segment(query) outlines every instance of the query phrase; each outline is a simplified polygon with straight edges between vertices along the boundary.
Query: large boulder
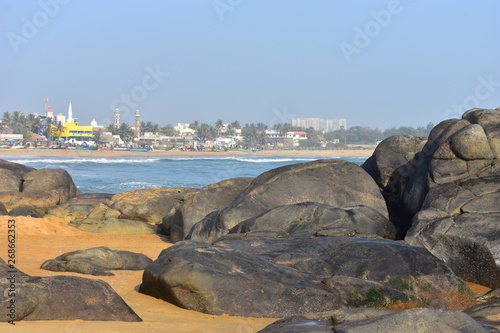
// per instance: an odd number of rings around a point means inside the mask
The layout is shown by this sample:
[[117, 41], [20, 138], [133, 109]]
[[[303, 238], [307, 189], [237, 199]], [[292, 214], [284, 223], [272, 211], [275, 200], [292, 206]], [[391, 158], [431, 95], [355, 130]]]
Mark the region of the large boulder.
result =
[[425, 199], [422, 209], [414, 218], [413, 224], [406, 237], [406, 241], [413, 245], [424, 246], [436, 256], [445, 261], [465, 280], [494, 288], [500, 287], [500, 240], [497, 236], [500, 232], [500, 176], [491, 176], [444, 184], [432, 188]]
[[[181, 204], [187, 194], [198, 190], [193, 188], [175, 187], [169, 188], [160, 187], [156, 188], [139, 189], [116, 194], [110, 200], [108, 207], [114, 212], [120, 212], [119, 219], [127, 219], [136, 220], [153, 223], [161, 223], [164, 216], [172, 215]], [[103, 209], [103, 216], [97, 217], [102, 219], [107, 212]], [[94, 214], [92, 218], [97, 218]], [[103, 207], [98, 208], [102, 210]]]
[[[0, 304], [5, 311], [6, 315], [1, 316], [1, 322], [27, 320], [76, 320], [99, 321], [117, 321], [138, 322], [142, 320], [107, 283], [103, 281], [70, 276], [62, 276], [42, 277], [30, 276], [16, 269], [16, 274], [11, 273], [12, 268], [0, 259], [0, 288], [5, 291], [0, 296]], [[12, 283], [16, 287], [12, 290]]]
[[67, 171], [63, 169], [38, 169], [40, 170], [35, 170], [28, 173], [23, 176], [22, 193], [28, 193], [53, 192], [57, 193], [59, 200], [58, 204], [63, 204], [79, 193], [71, 177]]
[[75, 251], [63, 254], [54, 259], [48, 260], [41, 264], [41, 268], [52, 271], [65, 272], [75, 272], [84, 274], [112, 276], [114, 274], [107, 271], [112, 270], [144, 270], [148, 264], [153, 261], [143, 254], [126, 251], [115, 250], [107, 247], [97, 247], [84, 250]]
[[155, 234], [157, 229], [156, 226], [143, 222], [132, 220], [111, 218], [101, 219], [93, 219], [86, 218], [82, 219], [76, 219], [71, 221], [68, 225], [83, 231], [97, 233], [121, 235], [148, 234]]
[[17, 175], [18, 177], [22, 178], [25, 174], [36, 170], [35, 168], [29, 167], [21, 164], [0, 159], [0, 169], [10, 170], [11, 171]]
[[331, 318], [325, 318], [321, 315], [315, 316], [301, 316], [285, 318], [269, 325], [257, 333], [294, 333], [311, 332], [360, 333], [372, 332], [375, 333], [398, 332], [426, 332], [430, 333], [439, 332], [453, 332], [486, 333], [488, 331], [472, 318], [463, 312], [421, 308], [393, 312], [364, 319], [355, 320], [342, 324], [338, 324]]
[[[411, 226], [413, 217], [421, 208], [428, 191], [436, 186], [457, 181], [500, 174], [500, 165], [497, 161], [500, 155], [500, 109], [471, 109], [463, 114], [462, 119], [452, 119], [446, 120], [435, 126], [423, 148], [396, 173], [397, 178], [403, 178], [401, 183], [397, 181], [392, 186], [396, 191], [389, 190], [389, 196], [385, 190], [389, 209], [391, 213], [391, 221], [396, 224], [399, 238], [403, 238]], [[375, 178], [384, 190], [384, 181], [387, 177], [386, 173], [391, 173], [391, 169], [384, 166], [388, 164], [396, 166], [403, 161], [390, 155], [383, 162], [374, 160], [384, 160], [384, 156], [375, 157], [364, 166]], [[381, 176], [377, 174], [377, 168], [382, 164], [382, 171], [378, 171]], [[403, 144], [402, 150], [408, 149], [407, 144]], [[404, 170], [403, 177], [397, 174]], [[389, 148], [395, 145], [388, 143]], [[386, 184], [391, 185], [391, 180]]]
[[92, 193], [88, 194], [81, 194], [76, 196], [72, 198], [68, 201], [66, 203], [54, 206], [48, 208], [45, 215], [46, 217], [50, 217], [72, 219], [83, 218], [87, 217], [94, 208], [98, 205], [104, 202], [106, 203], [110, 200], [113, 195], [112, 194], [98, 193]]
[[21, 191], [22, 187], [22, 176], [9, 169], [1, 169], [0, 167], [0, 192], [17, 192]]
[[467, 314], [483, 325], [483, 327], [489, 329], [489, 332], [498, 332], [498, 318], [500, 314], [500, 299], [494, 299], [494, 300], [478, 304], [464, 310], [462, 311]]
[[0, 215], [7, 215], [8, 213], [8, 211], [3, 203], [0, 200]]
[[38, 210], [42, 214], [46, 212], [47, 208], [59, 204], [59, 197], [58, 193], [54, 191], [44, 192], [36, 192], [30, 193], [18, 192], [14, 192], [0, 192], [0, 202], [2, 202], [8, 210], [11, 210], [18, 206], [25, 205], [29, 205], [33, 207]]
[[384, 216], [388, 217], [386, 205], [378, 187], [370, 175], [357, 165], [348, 161], [332, 160], [319, 160], [280, 167], [266, 172], [255, 178], [250, 185], [237, 196], [230, 205], [225, 208], [211, 220], [204, 219], [194, 226], [197, 235], [196, 239], [211, 242], [226, 234], [232, 228], [241, 222], [264, 213], [276, 207], [304, 202], [314, 202], [340, 208], [361, 205], [373, 208]]
[[240, 233], [260, 232], [265, 231], [277, 232], [283, 237], [302, 234], [317, 234], [324, 235], [328, 233], [335, 233], [345, 235], [376, 235], [384, 238], [395, 239], [396, 230], [389, 220], [373, 208], [365, 206], [361, 206], [338, 208], [323, 204], [307, 202], [297, 204], [282, 206], [273, 209], [258, 216], [242, 222], [229, 230], [229, 234]]
[[194, 225], [210, 213], [214, 211], [218, 211], [229, 205], [239, 193], [249, 185], [253, 178], [247, 177], [237, 178], [224, 180], [215, 184], [209, 185], [198, 191], [187, 194], [181, 206], [177, 208], [174, 214], [164, 219], [162, 226], [164, 231], [171, 236], [171, 242], [176, 242], [184, 239]]
[[278, 317], [349, 308], [365, 307], [408, 308], [421, 306], [438, 307], [466, 307], [472, 304], [473, 296], [465, 283], [442, 262], [421, 247], [415, 247], [388, 240], [368, 240], [360, 238], [338, 237], [298, 237], [275, 239], [255, 239], [218, 242], [214, 245], [192, 241], [182, 241], [163, 251], [158, 258], [146, 268], [140, 288], [140, 292], [157, 297], [185, 308], [212, 314], [223, 314], [260, 317]]
[[407, 135], [399, 135], [387, 138], [378, 144], [372, 156], [366, 160], [362, 166], [373, 178], [380, 188], [383, 196], [386, 201], [390, 219], [398, 229], [398, 238], [402, 239], [409, 225], [405, 225], [405, 221], [410, 221], [413, 215], [409, 216], [407, 211], [402, 209], [401, 198], [409, 175], [413, 172], [415, 163], [415, 154], [421, 150], [428, 139], [421, 137], [415, 137]]
[[44, 216], [43, 214], [39, 212], [36, 208], [30, 205], [18, 205], [10, 211], [8, 215], [11, 216], [24, 216], [36, 218], [40, 218]]
[[20, 205], [30, 205], [34, 207], [42, 214], [46, 211], [48, 207], [64, 203], [79, 193], [71, 177], [66, 170], [60, 169], [41, 169], [39, 170], [16, 163], [0, 160], [0, 201], [10, 210]]

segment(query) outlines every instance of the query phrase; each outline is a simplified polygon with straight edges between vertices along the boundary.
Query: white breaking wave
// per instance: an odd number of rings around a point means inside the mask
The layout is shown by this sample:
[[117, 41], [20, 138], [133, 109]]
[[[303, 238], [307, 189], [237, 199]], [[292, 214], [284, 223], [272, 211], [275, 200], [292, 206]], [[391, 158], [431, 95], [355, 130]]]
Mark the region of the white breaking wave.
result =
[[265, 163], [284, 162], [296, 162], [294, 161], [304, 162], [313, 161], [317, 159], [318, 158], [295, 158], [291, 157], [293, 158], [236, 158], [236, 160], [241, 162], [260, 163]]

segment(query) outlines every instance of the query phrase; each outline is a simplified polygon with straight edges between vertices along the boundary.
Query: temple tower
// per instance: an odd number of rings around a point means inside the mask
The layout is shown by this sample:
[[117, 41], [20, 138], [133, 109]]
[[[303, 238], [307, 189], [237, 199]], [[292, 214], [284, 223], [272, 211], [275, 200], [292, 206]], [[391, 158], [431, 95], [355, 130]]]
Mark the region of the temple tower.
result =
[[68, 119], [67, 117], [66, 122], [73, 122], [73, 116], [72, 105], [70, 101], [69, 105], [68, 114]]
[[140, 111], [137, 109], [135, 112], [135, 127], [136, 137], [139, 137], [140, 135]]
[[117, 127], [121, 126], [120, 125], [120, 113], [119, 109], [115, 109], [114, 114], [114, 125]]

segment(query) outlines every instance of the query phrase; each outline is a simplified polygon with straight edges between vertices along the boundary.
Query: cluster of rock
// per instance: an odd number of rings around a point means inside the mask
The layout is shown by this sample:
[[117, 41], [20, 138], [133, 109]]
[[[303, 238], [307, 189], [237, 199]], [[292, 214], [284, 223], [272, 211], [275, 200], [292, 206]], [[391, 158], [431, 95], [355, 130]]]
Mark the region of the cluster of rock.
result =
[[[340, 160], [322, 160], [287, 166], [268, 171], [254, 179], [223, 206], [197, 210], [196, 204], [180, 205], [173, 215], [163, 220], [162, 228], [177, 244], [165, 250], [145, 270], [140, 291], [186, 308], [207, 313], [265, 317], [288, 316], [371, 307], [393, 309], [406, 309], [420, 307], [435, 309], [462, 310], [476, 303], [464, 280], [478, 283], [494, 288], [498, 288], [500, 259], [497, 227], [500, 217], [498, 208], [500, 171], [497, 162], [500, 152], [500, 110], [473, 109], [465, 113], [462, 118], [444, 121], [433, 129], [428, 139], [405, 136], [392, 137], [382, 142], [362, 167]], [[470, 331], [485, 331], [464, 312], [422, 310], [397, 313], [404, 316], [438, 317], [450, 327], [460, 326], [460, 318], [472, 325]], [[387, 313], [379, 319], [396, 322], [394, 315]], [[355, 331], [336, 326], [334, 332]], [[193, 192], [194, 199], [201, 192]], [[485, 308], [498, 308], [492, 304]]]
[[3, 215], [9, 214], [13, 216], [25, 215], [29, 215], [33, 217], [41, 217], [49, 207], [61, 204], [63, 204], [79, 193], [68, 172], [62, 169], [41, 169], [39, 170], [16, 163], [0, 160], [0, 200], [1, 204], [0, 211]]
[[[486, 331], [473, 318], [500, 313], [497, 300], [461, 311], [475, 304], [476, 300], [464, 280], [481, 284], [494, 289], [500, 287], [500, 244], [499, 240], [500, 200], [500, 110], [472, 109], [461, 118], [444, 121], [434, 128], [427, 139], [404, 136], [391, 137], [379, 144], [373, 155], [361, 166], [342, 160], [320, 160], [276, 168], [253, 178], [230, 179], [202, 188], [161, 188], [138, 190], [112, 195], [77, 195], [77, 191], [52, 186], [50, 190], [59, 199], [51, 205], [32, 205], [42, 213], [73, 219], [70, 225], [86, 231], [114, 233], [155, 233], [154, 223], [176, 244], [162, 251], [155, 261], [135, 256], [123, 258], [102, 248], [64, 255], [43, 264], [48, 269], [106, 275], [110, 269], [145, 269], [139, 291], [185, 308], [211, 314], [287, 318], [265, 328], [262, 332], [352, 332], [400, 330], [417, 331], [423, 321], [428, 331], [461, 329], [470, 332]], [[18, 177], [17, 196], [41, 189], [28, 181], [35, 170], [4, 168], [6, 176]], [[0, 200], [11, 208], [16, 202]]]
[[101, 321], [115, 321], [138, 322], [142, 320], [107, 283], [103, 281], [72, 276], [60, 276], [44, 277], [30, 276], [17, 269], [15, 274], [12, 274], [12, 269], [0, 257], [0, 287], [4, 292], [0, 296], [0, 304], [7, 315], [14, 299], [15, 316], [11, 319], [8, 315], [0, 316], [0, 321], [5, 322], [12, 320], [78, 320]]

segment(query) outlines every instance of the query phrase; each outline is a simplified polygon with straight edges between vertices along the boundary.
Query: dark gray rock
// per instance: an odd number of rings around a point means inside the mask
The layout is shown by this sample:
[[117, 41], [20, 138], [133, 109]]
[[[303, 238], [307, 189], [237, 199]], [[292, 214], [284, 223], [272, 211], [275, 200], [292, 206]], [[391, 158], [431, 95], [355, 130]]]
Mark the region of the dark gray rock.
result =
[[97, 247], [84, 250], [70, 252], [44, 262], [41, 266], [42, 269], [61, 272], [75, 272], [85, 274], [98, 275], [113, 276], [113, 273], [107, 272], [110, 270], [143, 270], [153, 261], [145, 255], [128, 251], [115, 250], [107, 247]]
[[483, 333], [487, 332], [479, 323], [463, 312], [421, 308], [419, 309], [414, 309], [399, 311], [389, 314], [367, 319], [354, 321], [336, 326], [332, 327], [332, 332], [339, 333], [360, 333], [371, 332], [375, 333], [398, 332], [456, 332]]
[[0, 160], [0, 169], [4, 169], [9, 170], [15, 173], [18, 177], [22, 178], [25, 174], [35, 170], [37, 170], [33, 168], [21, 164], [8, 161], [1, 159]]
[[364, 206], [337, 208], [328, 205], [308, 202], [289, 205], [275, 208], [258, 216], [242, 222], [230, 229], [229, 234], [267, 231], [276, 232], [282, 237], [286, 236], [311, 233], [322, 235], [330, 234], [353, 235], [377, 235], [384, 238], [395, 239], [395, 229], [389, 220], [373, 208]]
[[[500, 165], [497, 161], [500, 155], [500, 110], [473, 109], [466, 112], [461, 119], [451, 119], [443, 121], [432, 130], [426, 143], [421, 151], [417, 152], [411, 160], [391, 174], [391, 170], [405, 161], [400, 151], [411, 150], [406, 141], [395, 139], [381, 146], [381, 152], [389, 152], [386, 157], [381, 153], [365, 162], [365, 168], [376, 180], [383, 190], [388, 206], [391, 220], [398, 230], [398, 239], [403, 237], [411, 226], [413, 217], [421, 208], [429, 189], [439, 185], [481, 177], [500, 175]], [[401, 149], [391, 147], [397, 146], [398, 140], [403, 141]], [[394, 175], [394, 179], [388, 178], [388, 174]], [[400, 171], [404, 171], [403, 178]], [[390, 151], [395, 150], [395, 154]]]
[[21, 191], [22, 180], [21, 175], [17, 174], [13, 171], [8, 169], [4, 169], [0, 168], [0, 192], [10, 191], [14, 191], [18, 192]]
[[9, 280], [9, 278], [12, 273], [12, 271], [15, 271], [15, 273], [17, 281], [23, 281], [31, 277], [17, 268], [16, 265], [15, 260], [10, 259], [10, 262], [8, 256], [7, 262], [5, 262], [1, 257], [0, 260], [0, 283], [7, 283]]
[[351, 309], [331, 311], [315, 314], [309, 314], [297, 316], [292, 316], [281, 319], [267, 326], [257, 333], [287, 333], [316, 332], [320, 333], [325, 332], [332, 332], [332, 326], [347, 322], [381, 316], [387, 314], [393, 313], [397, 310], [395, 310], [368, 308], [361, 308], [357, 309]]
[[[76, 320], [99, 321], [118, 321], [137, 322], [142, 320], [105, 281], [69, 276], [55, 276], [51, 277], [23, 277], [15, 281], [15, 295], [7, 293], [0, 294], [0, 305], [8, 315], [12, 299], [15, 299], [15, 319], [6, 315], [0, 316], [0, 321], [5, 322], [13, 319], [17, 321], [22, 320]], [[11, 281], [7, 280], [7, 282], [1, 281], [0, 286], [1, 290], [9, 290]]]
[[155, 234], [157, 229], [156, 226], [143, 222], [132, 220], [122, 219], [108, 218], [106, 219], [76, 219], [71, 221], [68, 225], [72, 226], [82, 231], [98, 233], [111, 234], [120, 234], [124, 235], [139, 234]]
[[414, 155], [421, 151], [427, 140], [426, 138], [406, 135], [399, 135], [387, 138], [378, 144], [372, 156], [366, 160], [362, 166], [373, 178], [380, 188], [387, 204], [390, 219], [398, 229], [398, 239], [402, 239], [410, 225], [409, 224], [413, 215], [409, 216], [401, 203], [402, 195], [409, 177], [416, 167], [418, 167], [419, 161]]
[[306, 316], [290, 316], [272, 323], [256, 333], [332, 333], [331, 320], [318, 320], [310, 319]]
[[500, 195], [500, 176], [492, 176], [467, 180], [433, 187], [428, 193], [421, 211], [415, 216], [412, 227], [407, 234], [406, 241], [413, 245], [425, 247], [436, 256], [446, 262], [465, 280], [494, 288], [500, 287], [500, 242], [497, 236], [500, 231], [499, 227], [500, 215], [499, 201]]
[[30, 205], [19, 205], [14, 208], [10, 211], [8, 215], [11, 216], [25, 216], [37, 218], [41, 218], [45, 215], [40, 212], [34, 207]]
[[492, 316], [498, 316], [500, 313], [500, 299], [494, 299], [494, 300], [478, 304], [464, 310], [462, 311], [464, 312], [473, 318], [477, 320], [478, 319], [484, 318]]
[[8, 215], [8, 211], [5, 206], [1, 201], [0, 203], [0, 215]]
[[246, 177], [238, 178], [225, 180], [205, 187], [198, 191], [187, 194], [181, 206], [177, 208], [174, 214], [164, 219], [162, 226], [164, 231], [171, 236], [171, 242], [176, 242], [184, 239], [194, 225], [201, 220], [207, 215], [213, 211], [218, 211], [228, 206], [241, 191], [249, 185], [253, 178]]
[[146, 268], [140, 288], [140, 292], [165, 300], [181, 307], [207, 313], [262, 317], [278, 317], [354, 307], [394, 307], [399, 308], [419, 306], [446, 307], [455, 304], [471, 305], [473, 301], [472, 294], [464, 282], [445, 265], [423, 248], [409, 246], [399, 242], [345, 237], [299, 237], [278, 239], [255, 239], [218, 242], [214, 245], [191, 241], [183, 241], [163, 251], [158, 258]]
[[[200, 221], [204, 226], [194, 226], [196, 232], [191, 233], [191, 239], [194, 239], [211, 242], [226, 234], [232, 228], [242, 221], [255, 217], [276, 207], [304, 202], [314, 202], [340, 208], [361, 205], [371, 207], [384, 216], [388, 216], [385, 202], [375, 182], [363, 169], [353, 163], [341, 160], [317, 160], [315, 161], [285, 166], [268, 171], [256, 177], [248, 187], [239, 194], [229, 206], [220, 211], [216, 218], [211, 221]], [[207, 230], [201, 234], [199, 230]]]
[[63, 204], [79, 193], [71, 177], [67, 171], [63, 169], [38, 169], [40, 170], [35, 170], [28, 173], [23, 176], [22, 193], [54, 192], [58, 194], [59, 201], [58, 204]]

